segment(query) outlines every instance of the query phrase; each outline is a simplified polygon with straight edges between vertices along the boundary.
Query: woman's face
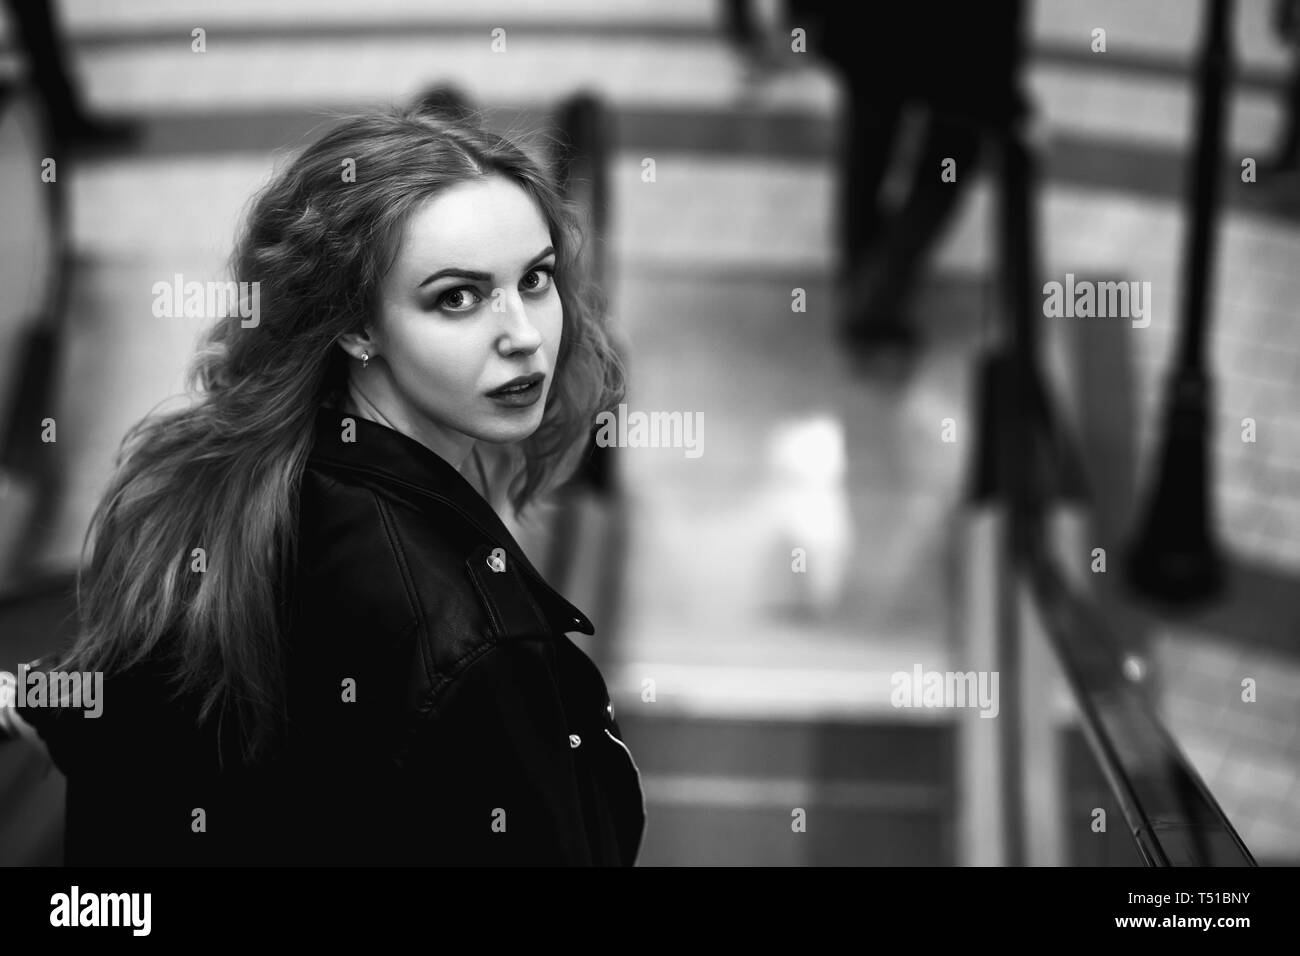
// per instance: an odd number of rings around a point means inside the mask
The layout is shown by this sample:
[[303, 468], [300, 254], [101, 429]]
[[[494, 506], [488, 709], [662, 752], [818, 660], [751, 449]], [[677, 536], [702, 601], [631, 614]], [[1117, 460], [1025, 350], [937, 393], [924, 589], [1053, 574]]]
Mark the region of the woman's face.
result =
[[[382, 281], [371, 354], [380, 360], [352, 369], [355, 386], [396, 428], [413, 436], [458, 467], [477, 440], [498, 443], [519, 441], [531, 435], [541, 422], [562, 336], [562, 304], [554, 282], [555, 257], [546, 220], [524, 189], [501, 175], [454, 185], [415, 209], [406, 223], [393, 266]], [[542, 374], [541, 381], [522, 395], [495, 398], [490, 393], [518, 377]]]

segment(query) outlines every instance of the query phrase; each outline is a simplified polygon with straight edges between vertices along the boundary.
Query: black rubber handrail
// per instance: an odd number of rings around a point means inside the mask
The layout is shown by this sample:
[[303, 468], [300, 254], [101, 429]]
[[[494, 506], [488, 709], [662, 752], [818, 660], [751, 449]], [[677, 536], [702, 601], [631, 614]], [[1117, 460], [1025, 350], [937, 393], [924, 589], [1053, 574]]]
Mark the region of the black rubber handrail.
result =
[[1126, 676], [1121, 652], [1112, 628], [1093, 601], [1070, 585], [1053, 558], [1041, 552], [1026, 555], [1025, 571], [1051, 643], [1079, 707], [1083, 729], [1146, 864], [1152, 866], [1256, 866], [1256, 861], [1215, 799], [1156, 714], [1141, 683]]

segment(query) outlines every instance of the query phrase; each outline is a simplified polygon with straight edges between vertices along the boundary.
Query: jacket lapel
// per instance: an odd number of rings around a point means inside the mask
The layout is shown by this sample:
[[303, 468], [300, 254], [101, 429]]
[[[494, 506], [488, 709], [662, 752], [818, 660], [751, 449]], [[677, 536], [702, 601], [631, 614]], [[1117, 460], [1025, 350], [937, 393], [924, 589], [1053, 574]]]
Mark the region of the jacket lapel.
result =
[[[550, 586], [533, 566], [495, 510], [453, 466], [426, 446], [402, 433], [381, 424], [341, 410], [322, 406], [317, 412], [315, 442], [308, 460], [316, 465], [368, 476], [381, 483], [395, 484], [417, 493], [425, 510], [442, 517], [448, 509], [472, 526], [489, 541], [466, 558], [472, 562], [489, 560], [494, 549], [502, 549], [506, 564], [521, 567], [533, 584], [551, 622], [560, 632], [575, 631], [590, 635], [596, 632], [587, 616]], [[345, 419], [354, 423], [349, 434], [355, 440], [345, 441]]]

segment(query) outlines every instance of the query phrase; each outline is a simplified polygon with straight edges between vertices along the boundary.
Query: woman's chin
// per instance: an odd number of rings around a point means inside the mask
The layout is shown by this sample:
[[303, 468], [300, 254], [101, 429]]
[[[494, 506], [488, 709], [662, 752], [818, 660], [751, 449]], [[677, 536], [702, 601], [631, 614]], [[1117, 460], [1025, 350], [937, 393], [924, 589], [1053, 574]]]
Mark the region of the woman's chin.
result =
[[494, 444], [510, 444], [525, 440], [535, 433], [541, 423], [542, 418], [540, 411], [536, 413], [514, 415], [512, 420], [488, 422], [473, 436], [478, 440]]

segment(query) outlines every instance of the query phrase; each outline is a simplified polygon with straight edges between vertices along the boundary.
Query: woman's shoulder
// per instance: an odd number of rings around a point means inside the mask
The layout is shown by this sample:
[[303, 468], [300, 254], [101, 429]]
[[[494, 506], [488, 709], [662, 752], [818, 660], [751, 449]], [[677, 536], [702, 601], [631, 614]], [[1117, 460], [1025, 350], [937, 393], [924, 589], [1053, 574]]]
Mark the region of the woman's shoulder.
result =
[[328, 647], [350, 656], [360, 653], [394, 662], [400, 661], [399, 644], [419, 658], [413, 662], [430, 680], [452, 669], [457, 660], [474, 654], [490, 637], [488, 618], [465, 561], [475, 547], [452, 521], [431, 520], [430, 515], [368, 484], [309, 468], [304, 476], [293, 597], [295, 632], [318, 648]]
[[295, 612], [342, 627], [363, 627], [373, 633], [402, 633], [410, 630], [417, 618], [401, 562], [392, 538], [390, 516], [386, 516], [374, 490], [342, 482], [332, 476], [308, 469], [303, 480], [294, 571]]

